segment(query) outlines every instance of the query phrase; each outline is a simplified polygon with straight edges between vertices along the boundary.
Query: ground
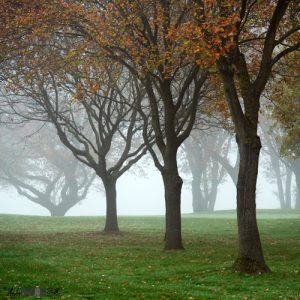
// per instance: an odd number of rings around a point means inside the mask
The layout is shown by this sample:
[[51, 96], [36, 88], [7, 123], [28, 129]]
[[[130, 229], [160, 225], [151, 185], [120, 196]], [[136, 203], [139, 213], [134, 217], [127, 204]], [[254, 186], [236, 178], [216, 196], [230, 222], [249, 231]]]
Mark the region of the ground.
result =
[[49, 296], [41, 299], [116, 299], [120, 300], [139, 299], [176, 299], [180, 300], [203, 299], [300, 299], [300, 210], [296, 211], [267, 211], [259, 212], [259, 223], [265, 256], [272, 273], [259, 275], [246, 275], [233, 272], [231, 267], [237, 255], [237, 234], [236, 221], [234, 212], [220, 212], [212, 214], [183, 215], [183, 225], [184, 251], [163, 251], [164, 221], [163, 217], [120, 217], [121, 235], [109, 235], [101, 233], [104, 223], [104, 217], [39, 217], [0, 215], [0, 299], [31, 299], [27, 296], [18, 296], [23, 290], [38, 286], [42, 289], [48, 289]]

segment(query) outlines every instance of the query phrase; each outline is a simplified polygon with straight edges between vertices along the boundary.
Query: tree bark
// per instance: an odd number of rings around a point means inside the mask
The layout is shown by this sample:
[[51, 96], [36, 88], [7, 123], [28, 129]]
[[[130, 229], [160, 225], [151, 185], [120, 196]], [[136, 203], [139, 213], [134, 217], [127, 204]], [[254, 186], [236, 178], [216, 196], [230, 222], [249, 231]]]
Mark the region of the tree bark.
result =
[[172, 250], [183, 249], [182, 239], [181, 232], [181, 191], [183, 182], [181, 177], [179, 176], [176, 159], [175, 155], [175, 160], [171, 158], [165, 165], [162, 175], [164, 183], [165, 191], [166, 218], [165, 246], [164, 249], [167, 250]]
[[237, 187], [237, 214], [239, 238], [239, 256], [234, 265], [235, 269], [242, 272], [251, 273], [268, 272], [270, 270], [266, 264], [264, 258], [256, 218], [256, 185], [260, 150], [261, 146], [259, 136], [242, 139], [237, 136], [237, 141], [239, 149], [240, 159], [240, 166]]
[[104, 232], [108, 233], [112, 233], [120, 231], [119, 230], [117, 216], [117, 205], [116, 201], [117, 197], [116, 186], [116, 180], [113, 178], [106, 178], [103, 182], [105, 188], [106, 196], [106, 219], [105, 223]]

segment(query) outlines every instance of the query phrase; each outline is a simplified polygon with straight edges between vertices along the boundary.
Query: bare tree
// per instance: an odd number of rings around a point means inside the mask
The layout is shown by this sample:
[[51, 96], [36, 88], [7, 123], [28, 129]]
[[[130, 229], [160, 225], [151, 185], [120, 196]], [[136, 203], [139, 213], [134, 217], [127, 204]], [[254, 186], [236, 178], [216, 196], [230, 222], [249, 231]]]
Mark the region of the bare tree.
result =
[[[262, 133], [262, 137], [265, 145], [262, 150], [267, 154], [271, 162], [270, 166], [275, 175], [277, 187], [277, 195], [282, 209], [286, 208], [289, 209], [292, 207], [291, 198], [292, 171], [291, 167], [287, 159], [280, 155], [280, 145], [279, 141], [280, 133], [280, 128], [274, 124], [272, 125], [271, 121], [266, 118], [262, 117], [260, 123], [260, 128]], [[282, 182], [285, 176], [285, 184]]]
[[[64, 147], [58, 140], [53, 128], [47, 126], [37, 132], [37, 124], [32, 122], [20, 128], [16, 127], [8, 128], [2, 124], [1, 129], [1, 149], [0, 172], [0, 180], [5, 183], [15, 188], [19, 194], [49, 210], [51, 216], [63, 216], [71, 208], [85, 198], [92, 183], [96, 175], [72, 156], [69, 150]], [[13, 139], [10, 138], [13, 134]]]
[[217, 196], [218, 187], [222, 182], [226, 173], [226, 169], [216, 158], [216, 152], [219, 156], [223, 155], [225, 160], [227, 159], [229, 152], [231, 143], [228, 140], [228, 135], [222, 130], [213, 129], [208, 132], [200, 132], [195, 130], [190, 137], [186, 141], [183, 147], [192, 177], [193, 212], [208, 211], [213, 211]]

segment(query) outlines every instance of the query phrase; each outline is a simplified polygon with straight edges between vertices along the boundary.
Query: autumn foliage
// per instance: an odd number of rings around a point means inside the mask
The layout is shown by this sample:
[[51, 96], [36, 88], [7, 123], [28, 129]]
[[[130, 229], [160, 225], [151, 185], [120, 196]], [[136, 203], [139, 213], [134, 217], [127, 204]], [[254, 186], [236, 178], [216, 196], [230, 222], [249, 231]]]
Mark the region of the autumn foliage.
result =
[[61, 48], [65, 55], [64, 59], [72, 59], [79, 53], [92, 54], [98, 57], [108, 57], [127, 64], [141, 75], [148, 71], [158, 69], [167, 77], [174, 73], [178, 67], [188, 62], [195, 62], [202, 66], [209, 67], [222, 55], [234, 46], [235, 23], [239, 21], [238, 13], [233, 13], [222, 15], [217, 12], [237, 4], [236, 1], [227, 1], [220, 7], [213, 1], [206, 0], [201, 4], [191, 1], [112, 1], [108, 3], [70, 2], [57, 0], [51, 1], [23, 1], [10, 2], [12, 1], [3, 1], [2, 6], [7, 8], [1, 13], [2, 25], [2, 39], [9, 48], [6, 54], [10, 57], [21, 54], [35, 68], [37, 63], [45, 67], [50, 63], [49, 58], [56, 63], [56, 55], [47, 46], [55, 45], [60, 48], [60, 39], [68, 37], [78, 41], [68, 48]]

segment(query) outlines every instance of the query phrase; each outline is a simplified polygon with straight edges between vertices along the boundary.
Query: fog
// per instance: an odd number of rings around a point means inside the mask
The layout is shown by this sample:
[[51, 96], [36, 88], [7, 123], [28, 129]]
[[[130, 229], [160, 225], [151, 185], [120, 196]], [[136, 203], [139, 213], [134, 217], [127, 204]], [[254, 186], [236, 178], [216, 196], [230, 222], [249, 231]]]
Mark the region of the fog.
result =
[[[147, 176], [143, 177], [129, 173], [121, 177], [117, 184], [118, 212], [119, 215], [163, 215], [165, 210], [164, 205], [164, 191], [161, 176], [154, 166], [149, 166], [147, 170]], [[49, 212], [44, 208], [30, 201], [24, 197], [19, 196], [17, 192], [12, 188], [3, 190], [0, 194], [1, 199], [0, 214], [11, 214], [32, 215], [49, 216]], [[72, 208], [67, 212], [66, 216], [104, 216], [106, 208], [105, 205], [105, 194], [100, 191], [91, 190], [88, 194], [86, 199]], [[276, 185], [272, 184], [264, 177], [261, 171], [258, 178], [257, 195], [257, 208], [262, 209], [271, 209], [280, 208], [279, 201], [275, 193]], [[225, 182], [219, 186], [215, 210], [222, 210], [235, 209], [236, 205], [235, 197], [236, 189], [228, 175]], [[182, 191], [182, 214], [192, 213], [192, 197], [190, 185], [185, 179]]]
[[[0, 214], [40, 215], [45, 216], [53, 215], [80, 216], [106, 216], [106, 196], [103, 181], [99, 176], [95, 176], [95, 172], [92, 168], [80, 163], [75, 158], [69, 150], [60, 143], [52, 127], [45, 127], [35, 134], [30, 124], [24, 127], [2, 130], [5, 142], [2, 146], [0, 170], [1, 195]], [[181, 203], [181, 210], [183, 214], [187, 214], [199, 211], [211, 211], [208, 207], [200, 209], [194, 206], [196, 201], [210, 201], [214, 183], [217, 188], [213, 210], [232, 210], [236, 208], [236, 187], [233, 182], [237, 177], [229, 176], [230, 168], [237, 170], [237, 153], [236, 144], [232, 136], [225, 131], [218, 130], [209, 133], [201, 132], [195, 132], [179, 150], [177, 158], [180, 176], [183, 180]], [[165, 215], [164, 187], [161, 174], [153, 163], [152, 158], [148, 153], [119, 177], [116, 184], [117, 190], [117, 209], [118, 215]], [[257, 192], [257, 209], [276, 209], [283, 208], [277, 195], [278, 187], [275, 174], [274, 163], [275, 157], [281, 165], [279, 155], [268, 152], [268, 146], [263, 146], [258, 175]], [[291, 207], [295, 207], [295, 195], [294, 191], [296, 183], [292, 176], [289, 184], [291, 201]], [[282, 165], [276, 176], [282, 179], [281, 184], [287, 184], [287, 174]], [[196, 182], [198, 189], [195, 194], [193, 181], [199, 174], [199, 170], [203, 171], [200, 175], [201, 180]], [[106, 161], [113, 166], [117, 160], [116, 156], [109, 156]], [[57, 214], [56, 208], [62, 210], [62, 214]], [[282, 187], [283, 191], [287, 191], [287, 187]], [[27, 127], [29, 132], [34, 134], [28, 135]]]

